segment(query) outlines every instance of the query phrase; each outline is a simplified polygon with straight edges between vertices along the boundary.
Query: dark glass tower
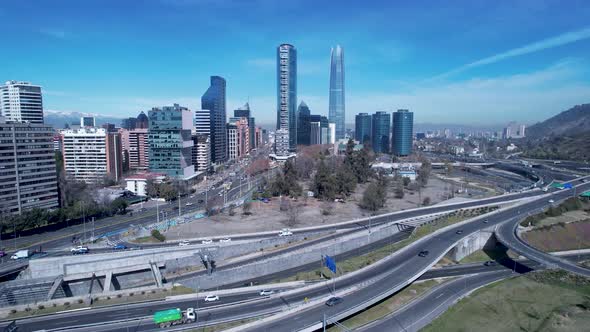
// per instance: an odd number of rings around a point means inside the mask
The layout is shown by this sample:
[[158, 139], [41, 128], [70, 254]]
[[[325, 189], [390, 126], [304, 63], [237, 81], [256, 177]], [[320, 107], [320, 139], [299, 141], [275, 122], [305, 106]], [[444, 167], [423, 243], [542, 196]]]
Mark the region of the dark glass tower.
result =
[[380, 111], [372, 115], [372, 148], [375, 153], [390, 153], [390, 148], [389, 139], [390, 131], [391, 117], [389, 113]]
[[340, 45], [338, 45], [331, 50], [330, 86], [329, 95], [329, 121], [336, 124], [336, 139], [341, 139], [345, 137], [345, 87], [344, 54]]
[[[292, 152], [296, 151], [297, 139], [297, 118], [296, 114], [297, 90], [297, 53], [295, 47], [289, 44], [281, 44], [277, 49], [277, 130], [281, 129], [288, 132], [289, 140], [289, 145], [288, 150]], [[277, 154], [285, 154], [285, 147], [275, 148]]]
[[392, 153], [397, 156], [406, 156], [412, 153], [413, 137], [413, 113], [403, 109], [393, 113], [393, 122], [392, 129], [393, 127], [392, 138]]
[[370, 143], [372, 135], [371, 136], [372, 126], [372, 116], [367, 113], [358, 113], [355, 118], [355, 139], [362, 144], [368, 141]]
[[227, 161], [228, 155], [226, 116], [226, 83], [225, 79], [219, 76], [211, 76], [210, 81], [210, 86], [202, 97], [201, 100], [201, 108], [210, 111], [211, 131], [211, 159], [213, 163], [221, 163]]
[[297, 128], [298, 132], [297, 135], [298, 145], [311, 145], [310, 137], [311, 133], [310, 120], [311, 113], [309, 108], [303, 100], [299, 106], [297, 111], [298, 117], [298, 121]]

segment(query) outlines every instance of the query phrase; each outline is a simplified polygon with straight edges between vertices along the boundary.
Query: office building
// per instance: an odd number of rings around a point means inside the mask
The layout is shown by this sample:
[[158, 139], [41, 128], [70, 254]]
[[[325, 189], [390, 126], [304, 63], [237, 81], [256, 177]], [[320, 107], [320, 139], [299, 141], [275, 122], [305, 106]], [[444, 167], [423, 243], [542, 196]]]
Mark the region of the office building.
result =
[[87, 127], [89, 128], [71, 129], [62, 130], [61, 134], [63, 138], [63, 155], [65, 172], [68, 178], [88, 183], [100, 183], [109, 178], [115, 181], [119, 181], [122, 173], [123, 163], [122, 158], [123, 154], [122, 149], [121, 137], [119, 133], [108, 133], [104, 128]]
[[136, 129], [128, 131], [127, 135], [128, 143], [127, 147], [128, 165], [129, 169], [134, 170], [149, 170], [149, 151], [148, 128], [136, 128]]
[[84, 128], [85, 127], [94, 127], [96, 126], [95, 117], [91, 116], [82, 116], [80, 120], [80, 127]]
[[0, 190], [0, 216], [5, 215], [18, 214], [33, 208], [50, 209], [59, 207], [56, 167], [54, 153], [54, 132], [52, 127], [41, 124], [23, 123], [10, 123], [0, 120], [0, 151], [0, 177], [1, 181]]
[[412, 153], [413, 141], [413, 113], [403, 109], [393, 113], [392, 134], [392, 154], [399, 156], [407, 156]]
[[321, 144], [321, 123], [318, 121], [311, 121], [310, 124], [310, 145], [316, 145]]
[[208, 172], [210, 168], [211, 164], [210, 139], [209, 135], [203, 134], [196, 134], [192, 136], [194, 147], [193, 145], [192, 156], [193, 163], [196, 172]]
[[143, 112], [145, 111], [141, 111], [139, 115], [138, 115], [136, 119], [135, 128], [140, 129], [148, 129], [149, 127], [149, 121], [148, 116]]
[[336, 140], [336, 124], [331, 122], [328, 125], [327, 140], [327, 144], [335, 144]]
[[380, 111], [372, 115], [372, 143], [371, 143], [374, 153], [390, 153], [390, 139], [391, 117], [389, 113]]
[[306, 146], [311, 144], [310, 137], [311, 133], [310, 120], [311, 113], [309, 108], [305, 102], [302, 100], [298, 107], [297, 114], [298, 121], [297, 128], [298, 133], [297, 135], [298, 145], [306, 145]]
[[201, 110], [210, 110], [210, 126], [211, 148], [212, 163], [222, 163], [227, 161], [228, 155], [227, 137], [226, 114], [226, 83], [225, 79], [219, 76], [211, 76], [210, 81], [210, 86], [201, 99]]
[[250, 138], [249, 136], [250, 149], [253, 149], [257, 147], [255, 143], [256, 143], [255, 138], [255, 118], [251, 116], [251, 113], [249, 103], [246, 103], [245, 105], [235, 110], [234, 111], [234, 117], [239, 118], [245, 118], [247, 121], [249, 132]]
[[172, 106], [166, 106], [159, 108], [153, 108], [148, 112], [149, 124], [148, 134], [149, 148], [149, 170], [154, 173], [162, 173], [179, 180], [188, 180], [195, 176], [195, 172], [192, 160], [192, 155], [193, 141], [191, 137], [191, 132], [193, 125], [193, 119], [192, 112], [184, 107], [175, 104]]
[[136, 127], [137, 118], [133, 117], [128, 117], [130, 118], [123, 119], [121, 123], [121, 128], [123, 129], [132, 130], [130, 129], [135, 129]]
[[211, 134], [211, 111], [207, 110], [197, 110], [195, 113], [194, 128], [195, 126], [195, 133], [201, 135], [206, 135], [210, 136]]
[[360, 113], [355, 116], [355, 140], [359, 141], [361, 144], [365, 144], [367, 142], [371, 143], [372, 131], [372, 116], [367, 113]]
[[[230, 135], [228, 133], [228, 145], [235, 146], [233, 154], [230, 148], [230, 160], [239, 159], [244, 157], [249, 154], [250, 148], [250, 135], [247, 118], [245, 117], [239, 118], [233, 117], [229, 119], [229, 124], [234, 125], [235, 127], [231, 129], [236, 131]], [[230, 140], [235, 140], [231, 142]]]
[[295, 47], [289, 44], [282, 44], [277, 49], [277, 132], [280, 130], [281, 139], [285, 134], [288, 136], [289, 144], [288, 152], [281, 147], [281, 154], [275, 149], [276, 156], [286, 156], [291, 152], [295, 152], [297, 143], [297, 118], [296, 114], [297, 100], [297, 53]]
[[329, 97], [329, 121], [336, 124], [336, 139], [341, 139], [345, 138], [345, 85], [344, 54], [340, 45], [335, 46], [331, 51], [330, 82]]
[[0, 116], [3, 116], [7, 122], [29, 123], [44, 124], [43, 111], [43, 107], [41, 87], [27, 82], [7, 81], [4, 85], [0, 85]]

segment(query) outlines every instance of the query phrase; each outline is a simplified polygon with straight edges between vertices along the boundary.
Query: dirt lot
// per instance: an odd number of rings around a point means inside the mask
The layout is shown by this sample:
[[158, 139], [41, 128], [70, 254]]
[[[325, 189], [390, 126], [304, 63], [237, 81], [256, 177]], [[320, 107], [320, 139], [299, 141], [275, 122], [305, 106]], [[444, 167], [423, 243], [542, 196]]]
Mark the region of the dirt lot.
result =
[[586, 219], [585, 221], [581, 221], [564, 224], [556, 224], [540, 228], [523, 234], [523, 239], [532, 246], [546, 252], [572, 250], [590, 248], [590, 219]]
[[[280, 212], [280, 198], [272, 198], [268, 204], [259, 201], [252, 203], [251, 216], [243, 216], [241, 208], [235, 209], [235, 216], [230, 216], [227, 212], [209, 218], [171, 228], [166, 235], [171, 240], [180, 238], [195, 237], [277, 230], [287, 227], [289, 217], [286, 212]], [[367, 184], [357, 186], [356, 192], [343, 203], [325, 203], [312, 198], [306, 200], [291, 201], [298, 206], [297, 221], [292, 227], [301, 227], [341, 222], [369, 216], [369, 212], [359, 209], [358, 205]], [[396, 199], [393, 195], [393, 186], [389, 190], [386, 206], [378, 212], [379, 214], [418, 207], [419, 197], [418, 193], [406, 193], [403, 199]], [[433, 177], [422, 191], [422, 199], [427, 196], [431, 198], [431, 204], [435, 204], [445, 199], [450, 187], [447, 183]], [[322, 213], [323, 210], [332, 210], [329, 214]]]

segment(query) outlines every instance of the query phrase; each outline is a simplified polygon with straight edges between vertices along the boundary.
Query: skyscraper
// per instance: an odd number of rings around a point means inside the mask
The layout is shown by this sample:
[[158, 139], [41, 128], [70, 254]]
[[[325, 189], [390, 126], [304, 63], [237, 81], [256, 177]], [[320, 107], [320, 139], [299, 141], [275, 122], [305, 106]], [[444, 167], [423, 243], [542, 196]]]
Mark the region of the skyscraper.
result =
[[226, 114], [226, 83], [225, 79], [219, 76], [211, 76], [210, 81], [210, 86], [201, 99], [201, 109], [210, 111], [211, 129], [211, 155], [213, 163], [222, 163], [226, 161], [228, 157], [227, 137]]
[[235, 110], [234, 111], [234, 117], [241, 118], [246, 118], [248, 126], [249, 132], [250, 137], [249, 138], [250, 146], [249, 144], [250, 149], [252, 149], [256, 148], [255, 141], [255, 118], [251, 116], [251, 113], [249, 104], [248, 101], [245, 105]]
[[375, 153], [390, 153], [390, 146], [389, 141], [390, 137], [391, 117], [389, 113], [380, 111], [372, 115], [372, 148]]
[[408, 112], [410, 111], [402, 109], [393, 113], [393, 122], [392, 129], [393, 127], [392, 138], [392, 153], [397, 156], [406, 156], [412, 153], [413, 139], [413, 112]]
[[33, 85], [28, 82], [7, 81], [5, 84], [0, 86], [0, 116], [5, 117], [6, 122], [33, 123], [44, 124], [43, 111], [43, 107], [41, 90], [40, 86]]
[[345, 136], [345, 90], [344, 53], [339, 44], [331, 50], [330, 86], [329, 95], [329, 120], [336, 124], [336, 139], [343, 139]]
[[311, 113], [309, 108], [305, 102], [302, 100], [298, 107], [297, 113], [298, 119], [297, 129], [298, 131], [297, 136], [297, 140], [298, 140], [297, 144], [302, 145], [310, 145], [310, 137], [311, 133], [310, 120]]
[[[297, 55], [295, 47], [289, 44], [281, 44], [277, 49], [277, 130], [282, 129], [281, 136], [288, 135], [289, 147], [289, 152], [295, 152], [297, 143], [297, 119], [296, 115], [297, 91]], [[279, 155], [279, 149], [275, 147], [276, 154]], [[286, 152], [281, 147], [281, 153]]]
[[370, 143], [372, 135], [371, 136], [372, 122], [372, 116], [367, 113], [358, 113], [355, 118], [355, 139], [362, 144], [368, 141]]
[[195, 175], [194, 168], [192, 161], [192, 150], [194, 142], [191, 137], [191, 130], [193, 126], [193, 118], [190, 110], [175, 103], [173, 106], [167, 106], [160, 108], [153, 108], [148, 112], [149, 122], [148, 136], [149, 144], [149, 168], [151, 172], [160, 173], [164, 173], [173, 178], [186, 180], [191, 178]]

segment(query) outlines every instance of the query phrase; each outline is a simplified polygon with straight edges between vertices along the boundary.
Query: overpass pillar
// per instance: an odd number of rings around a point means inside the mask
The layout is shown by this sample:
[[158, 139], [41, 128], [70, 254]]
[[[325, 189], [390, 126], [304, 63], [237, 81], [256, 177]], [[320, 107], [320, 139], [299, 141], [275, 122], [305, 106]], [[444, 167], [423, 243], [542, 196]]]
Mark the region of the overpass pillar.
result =
[[162, 287], [163, 285], [161, 272], [160, 271], [157, 264], [152, 262], [151, 261], [150, 265], [152, 272], [157, 287]]
[[114, 272], [110, 271], [105, 275], [105, 281], [103, 287], [103, 292], [109, 292], [111, 287], [112, 281], [113, 273]]

